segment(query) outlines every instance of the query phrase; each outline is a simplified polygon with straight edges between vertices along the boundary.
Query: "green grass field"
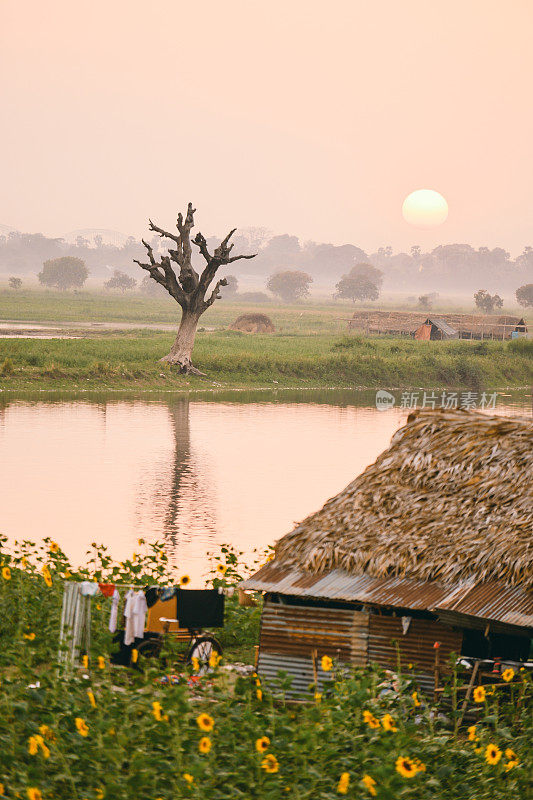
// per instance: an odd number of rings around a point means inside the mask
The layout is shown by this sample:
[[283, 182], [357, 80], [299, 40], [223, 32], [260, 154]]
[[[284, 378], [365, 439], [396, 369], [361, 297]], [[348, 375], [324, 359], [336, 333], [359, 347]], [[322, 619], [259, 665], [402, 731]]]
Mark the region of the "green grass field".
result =
[[450, 387], [478, 389], [528, 386], [533, 378], [532, 341], [510, 342], [422, 342], [352, 336], [258, 335], [252, 336], [225, 331], [198, 334], [194, 355], [196, 365], [207, 374], [207, 378], [183, 377], [157, 361], [169, 351], [173, 335], [143, 330], [119, 336], [113, 335], [87, 339], [51, 340], [25, 339], [0, 339], [0, 388], [4, 390], [45, 389], [182, 389], [212, 387], [214, 382], [225, 388], [286, 386], [377, 387]]
[[[135, 294], [120, 296], [98, 293], [68, 293], [41, 291], [4, 291], [0, 291], [0, 320], [64, 322], [67, 330], [83, 337], [71, 339], [0, 339], [0, 386], [2, 390], [64, 389], [188, 390], [192, 388], [323, 387], [399, 387], [449, 387], [479, 389], [529, 386], [533, 379], [531, 341], [501, 342], [420, 342], [408, 339], [370, 338], [346, 334], [346, 320], [351, 314], [351, 306], [332, 304], [312, 304], [253, 306], [226, 301], [217, 303], [202, 317], [194, 352], [194, 362], [208, 378], [184, 377], [158, 362], [169, 350], [174, 336], [170, 333], [143, 329], [123, 331], [99, 329], [84, 332], [76, 329], [76, 322], [126, 322], [132, 324], [178, 324], [180, 310], [174, 301]], [[247, 335], [227, 330], [227, 326], [243, 311], [262, 311], [272, 317], [277, 333], [270, 335]]]

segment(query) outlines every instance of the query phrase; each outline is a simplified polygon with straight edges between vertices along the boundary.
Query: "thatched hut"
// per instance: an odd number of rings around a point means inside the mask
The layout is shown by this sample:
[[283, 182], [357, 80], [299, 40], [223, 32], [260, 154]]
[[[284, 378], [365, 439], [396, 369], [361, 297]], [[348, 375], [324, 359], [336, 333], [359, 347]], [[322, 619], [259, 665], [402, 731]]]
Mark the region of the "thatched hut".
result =
[[271, 320], [267, 315], [260, 313], [249, 313], [241, 315], [234, 321], [229, 329], [248, 333], [275, 333], [275, 328]]
[[[454, 336], [440, 336], [436, 333], [429, 338], [454, 338], [480, 340], [506, 340], [518, 335], [525, 335], [529, 332], [524, 318], [505, 315], [478, 315], [450, 313], [445, 315], [439, 314], [431, 314], [432, 325], [436, 326], [440, 325], [454, 330]], [[374, 335], [404, 336], [413, 338], [428, 338], [427, 336], [416, 335], [418, 330], [428, 322], [427, 314], [416, 312], [384, 311], [361, 311], [354, 311], [352, 318], [348, 320], [348, 331]]]
[[440, 642], [440, 664], [446, 663], [451, 652], [476, 658], [498, 657], [519, 661], [527, 658], [533, 631], [533, 421], [524, 419], [491, 416], [469, 412], [421, 410], [410, 415], [407, 425], [395, 434], [388, 449], [353, 482], [276, 543], [275, 558], [243, 584], [243, 588], [264, 592], [258, 670], [268, 680], [284, 669], [293, 675], [295, 689], [303, 689], [314, 680], [313, 652], [358, 665], [376, 663], [393, 670], [397, 663], [396, 641], [403, 664], [412, 663], [422, 688], [434, 689], [434, 642]]
[[455, 339], [459, 338], [459, 333], [446, 322], [438, 317], [427, 317], [423, 324], [417, 328], [414, 334], [414, 338], [418, 340], [436, 340]]

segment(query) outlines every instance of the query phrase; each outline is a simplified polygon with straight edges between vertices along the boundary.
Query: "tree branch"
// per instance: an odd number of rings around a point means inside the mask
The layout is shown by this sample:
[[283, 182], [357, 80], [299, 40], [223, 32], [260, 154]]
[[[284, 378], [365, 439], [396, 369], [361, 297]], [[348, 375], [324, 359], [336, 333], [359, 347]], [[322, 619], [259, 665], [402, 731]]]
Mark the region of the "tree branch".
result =
[[174, 241], [180, 248], [181, 244], [181, 240], [180, 236], [176, 236], [176, 235], [166, 231], [153, 223], [152, 220], [149, 220], [149, 226], [151, 230], [157, 233], [162, 237], [168, 238]]
[[[232, 229], [221, 243], [214, 251], [214, 255], [210, 257], [206, 246], [203, 254], [207, 261], [207, 264], [200, 277], [198, 291], [206, 292], [217, 271], [221, 265], [229, 264], [240, 259], [249, 259], [254, 258], [256, 254], [237, 256], [230, 257], [230, 254], [234, 244], [227, 245], [231, 237], [235, 233], [236, 229]], [[200, 247], [201, 239], [205, 243], [204, 237], [200, 233], [201, 238], [200, 243], [195, 240], [195, 243]], [[210, 306], [216, 297], [209, 303]]]
[[[176, 300], [183, 308], [187, 303], [187, 298], [185, 293], [178, 283], [175, 273], [171, 266], [169, 257], [165, 256], [161, 258], [161, 263], [156, 262], [153, 253], [153, 248], [143, 239], [142, 241], [147, 250], [148, 257], [150, 262], [149, 264], [145, 264], [135, 259], [134, 260], [140, 267], [148, 271], [153, 279], [164, 287]], [[163, 275], [160, 270], [163, 270]]]
[[208, 264], [211, 261], [212, 257], [207, 248], [207, 243], [205, 238], [199, 231], [193, 240], [193, 243], [197, 245], [202, 255]]
[[221, 295], [219, 293], [220, 287], [228, 285], [228, 282], [226, 278], [223, 278], [217, 282], [210, 297], [204, 302], [204, 310], [211, 306], [215, 301], [217, 299], [221, 299]]

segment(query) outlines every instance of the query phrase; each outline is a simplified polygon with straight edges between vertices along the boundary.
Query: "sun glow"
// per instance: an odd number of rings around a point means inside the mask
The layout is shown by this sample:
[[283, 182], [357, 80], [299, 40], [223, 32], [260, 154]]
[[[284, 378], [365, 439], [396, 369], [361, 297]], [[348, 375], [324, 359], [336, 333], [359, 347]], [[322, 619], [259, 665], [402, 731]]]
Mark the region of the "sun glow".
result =
[[447, 219], [448, 213], [448, 205], [444, 197], [439, 193], [433, 190], [427, 189], [421, 189], [415, 191], [408, 195], [404, 201], [402, 208], [402, 214], [407, 223], [420, 227], [432, 227], [440, 225]]

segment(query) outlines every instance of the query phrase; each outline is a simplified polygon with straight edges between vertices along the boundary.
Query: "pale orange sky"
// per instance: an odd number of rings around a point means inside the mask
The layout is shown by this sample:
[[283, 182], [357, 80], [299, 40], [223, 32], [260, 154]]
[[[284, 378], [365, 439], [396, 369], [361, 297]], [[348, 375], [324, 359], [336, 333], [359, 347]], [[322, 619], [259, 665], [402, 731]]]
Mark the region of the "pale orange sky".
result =
[[[368, 250], [390, 243], [395, 248], [459, 241], [506, 247], [515, 255], [533, 241], [532, 145], [533, 5], [529, 0], [375, 0], [267, 0], [206, 0], [199, 2], [122, 0], [81, 2], [61, 0], [0, 0], [0, 46], [2, 191], [0, 195], [0, 223], [57, 236], [76, 228], [101, 227], [141, 235], [149, 216], [168, 226], [190, 198], [198, 208], [197, 224], [206, 234], [221, 233], [230, 227], [261, 226], [319, 241], [352, 242]], [[406, 194], [417, 188], [434, 188], [447, 198], [451, 212], [445, 225], [428, 231], [414, 228], [402, 220], [401, 207]]]

